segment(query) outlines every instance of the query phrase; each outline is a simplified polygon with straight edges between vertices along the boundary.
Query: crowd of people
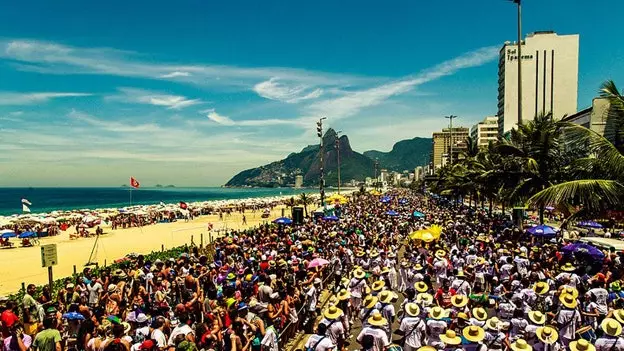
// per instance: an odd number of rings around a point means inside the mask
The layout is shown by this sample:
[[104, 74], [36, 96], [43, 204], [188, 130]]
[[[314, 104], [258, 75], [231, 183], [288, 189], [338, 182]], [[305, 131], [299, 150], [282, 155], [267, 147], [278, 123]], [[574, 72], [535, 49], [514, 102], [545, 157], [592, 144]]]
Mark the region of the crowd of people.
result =
[[[339, 221], [306, 219], [303, 224], [283, 225], [266, 224], [252, 229], [232, 231], [214, 243], [214, 257], [210, 260], [197, 248], [174, 259], [150, 262], [139, 256], [122, 269], [95, 271], [87, 269], [78, 278], [70, 279], [55, 296], [48, 290], [39, 295], [31, 284], [21, 302], [4, 301], [0, 318], [4, 349], [10, 351], [42, 350], [47, 351], [75, 350], [102, 351], [221, 350], [225, 351], [280, 350], [294, 329], [312, 334], [305, 341], [305, 351], [355, 350], [376, 351], [404, 349], [408, 351], [455, 350], [574, 350], [623, 350], [624, 300], [621, 253], [605, 252], [598, 258], [585, 251], [563, 252], [561, 239], [535, 239], [514, 226], [507, 218], [435, 198], [399, 191], [388, 194], [393, 200], [381, 202], [379, 196], [361, 195], [341, 207]], [[441, 237], [430, 242], [409, 240], [410, 232], [438, 223], [444, 228]], [[320, 300], [323, 289], [331, 289], [332, 294], [327, 303]], [[423, 218], [411, 216], [416, 210], [427, 215]]]

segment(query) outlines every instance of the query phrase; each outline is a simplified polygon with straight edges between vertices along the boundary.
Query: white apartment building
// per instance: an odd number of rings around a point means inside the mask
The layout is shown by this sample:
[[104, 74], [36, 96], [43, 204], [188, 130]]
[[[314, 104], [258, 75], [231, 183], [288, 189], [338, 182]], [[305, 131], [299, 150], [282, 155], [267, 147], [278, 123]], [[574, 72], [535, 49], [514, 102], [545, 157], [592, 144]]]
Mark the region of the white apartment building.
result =
[[476, 141], [479, 147], [487, 147], [490, 141], [495, 142], [498, 136], [498, 117], [494, 116], [488, 116], [482, 121], [472, 126], [471, 131], [471, 135], [472, 139]]
[[[555, 118], [560, 118], [577, 112], [578, 73], [579, 47], [579, 35], [559, 35], [551, 31], [543, 31], [529, 34], [522, 43], [522, 120], [532, 120], [536, 115], [552, 113]], [[500, 50], [499, 65], [498, 114], [498, 133], [502, 136], [517, 125], [518, 117], [518, 42], [506, 42]]]

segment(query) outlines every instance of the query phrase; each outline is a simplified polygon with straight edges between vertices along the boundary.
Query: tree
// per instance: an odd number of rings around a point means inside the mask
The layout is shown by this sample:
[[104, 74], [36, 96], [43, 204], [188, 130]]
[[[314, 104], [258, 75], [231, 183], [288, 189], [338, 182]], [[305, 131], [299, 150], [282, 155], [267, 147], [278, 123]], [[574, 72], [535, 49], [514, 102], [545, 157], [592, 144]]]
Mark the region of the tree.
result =
[[305, 193], [301, 193], [299, 196], [299, 201], [304, 207], [305, 216], [308, 217], [308, 205], [313, 204], [315, 200], [312, 197]]

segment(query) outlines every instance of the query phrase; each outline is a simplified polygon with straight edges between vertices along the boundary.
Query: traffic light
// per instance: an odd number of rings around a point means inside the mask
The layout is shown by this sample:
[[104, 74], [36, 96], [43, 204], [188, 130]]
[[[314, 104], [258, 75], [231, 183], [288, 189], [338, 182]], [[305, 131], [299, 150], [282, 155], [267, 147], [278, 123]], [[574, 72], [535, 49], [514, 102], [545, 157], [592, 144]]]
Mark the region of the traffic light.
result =
[[317, 135], [319, 138], [322, 137], [322, 123], [323, 122], [319, 121], [317, 123]]

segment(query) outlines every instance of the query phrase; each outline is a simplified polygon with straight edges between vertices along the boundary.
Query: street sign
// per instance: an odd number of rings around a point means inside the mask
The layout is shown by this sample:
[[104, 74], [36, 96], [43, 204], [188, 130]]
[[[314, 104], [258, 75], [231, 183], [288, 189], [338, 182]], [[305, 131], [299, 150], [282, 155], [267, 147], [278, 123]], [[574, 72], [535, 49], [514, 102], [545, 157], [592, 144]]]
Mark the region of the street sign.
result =
[[57, 265], [58, 261], [57, 252], [57, 248], [56, 244], [50, 244], [46, 245], [42, 245], [41, 248], [41, 257], [42, 267], [50, 267], [56, 265]]

